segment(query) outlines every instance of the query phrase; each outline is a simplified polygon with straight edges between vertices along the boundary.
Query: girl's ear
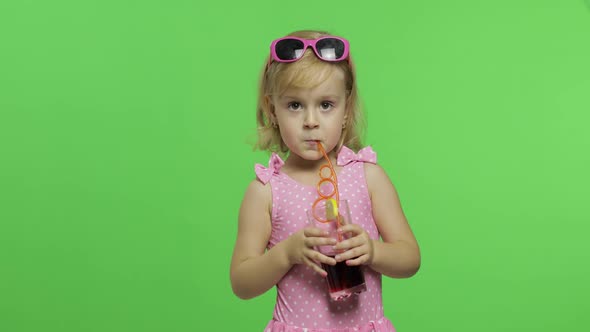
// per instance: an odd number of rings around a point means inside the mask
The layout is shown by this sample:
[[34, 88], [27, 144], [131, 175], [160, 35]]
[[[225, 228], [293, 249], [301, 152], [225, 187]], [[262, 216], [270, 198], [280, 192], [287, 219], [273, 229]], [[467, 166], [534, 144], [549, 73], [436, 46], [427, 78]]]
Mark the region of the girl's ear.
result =
[[277, 124], [277, 123], [274, 104], [273, 105], [271, 97], [267, 95], [267, 96], [264, 97], [265, 106], [269, 113], [268, 116], [271, 125], [276, 128]]
[[274, 105], [271, 97], [267, 95], [266, 97], [265, 95], [265, 100], [266, 104], [271, 112], [272, 113], [274, 114]]
[[348, 101], [346, 104], [345, 110], [345, 114], [343, 118], [343, 128], [345, 128], [347, 123], [349, 112], [350, 114], [350, 109]]
[[344, 120], [346, 121], [348, 116], [351, 112], [352, 108], [352, 99], [351, 95], [350, 90], [347, 90], [345, 105], [345, 113]]

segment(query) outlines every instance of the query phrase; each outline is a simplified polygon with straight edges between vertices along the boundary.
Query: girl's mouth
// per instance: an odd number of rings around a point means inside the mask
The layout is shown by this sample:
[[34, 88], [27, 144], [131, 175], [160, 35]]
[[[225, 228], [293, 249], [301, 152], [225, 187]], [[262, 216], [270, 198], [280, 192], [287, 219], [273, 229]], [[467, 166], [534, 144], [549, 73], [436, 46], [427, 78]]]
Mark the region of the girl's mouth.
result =
[[305, 140], [305, 143], [310, 146], [315, 146], [313, 147], [317, 146], [317, 143], [321, 141], [319, 140]]

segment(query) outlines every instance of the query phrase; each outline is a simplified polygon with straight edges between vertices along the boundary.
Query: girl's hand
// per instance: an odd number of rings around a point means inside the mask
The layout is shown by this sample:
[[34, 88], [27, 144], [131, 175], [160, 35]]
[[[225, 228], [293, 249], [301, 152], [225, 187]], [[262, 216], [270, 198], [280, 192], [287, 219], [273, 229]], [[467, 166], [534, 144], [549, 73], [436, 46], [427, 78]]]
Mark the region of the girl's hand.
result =
[[329, 234], [318, 228], [311, 227], [307, 227], [291, 235], [287, 240], [287, 255], [291, 264], [305, 264], [324, 277], [327, 276], [327, 272], [321, 268], [318, 262], [330, 265], [336, 265], [336, 260], [330, 257], [324, 255], [314, 249], [315, 246], [335, 245], [337, 241], [327, 236]]
[[339, 232], [342, 234], [351, 233], [351, 237], [338, 243], [335, 247], [336, 250], [343, 250], [345, 251], [335, 256], [336, 262], [346, 261], [346, 264], [350, 266], [363, 265], [368, 265], [372, 264], [374, 253], [374, 245], [369, 235], [361, 226], [354, 224], [348, 224], [339, 228]]

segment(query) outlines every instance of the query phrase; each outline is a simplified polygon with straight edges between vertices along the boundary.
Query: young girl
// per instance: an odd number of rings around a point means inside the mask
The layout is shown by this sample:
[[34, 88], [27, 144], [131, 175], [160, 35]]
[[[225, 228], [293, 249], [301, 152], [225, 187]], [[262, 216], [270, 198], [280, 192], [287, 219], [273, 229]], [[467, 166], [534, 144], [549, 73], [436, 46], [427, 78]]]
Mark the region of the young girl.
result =
[[[383, 316], [381, 274], [394, 278], [411, 277], [420, 267], [419, 247], [402, 211], [396, 190], [382, 168], [376, 164], [376, 153], [369, 147], [362, 148], [358, 132], [363, 119], [358, 103], [354, 70], [350, 59], [348, 40], [318, 31], [298, 31], [271, 43], [271, 53], [261, 79], [257, 116], [259, 128], [259, 147], [272, 152], [268, 166], [255, 165], [256, 178], [247, 188], [239, 213], [238, 232], [231, 264], [231, 281], [234, 294], [243, 299], [257, 297], [276, 285], [277, 298], [273, 318], [264, 331], [395, 331], [391, 322]], [[353, 223], [339, 228], [342, 233], [352, 234], [351, 238], [337, 243], [319, 228], [308, 225], [306, 214], [318, 196], [317, 187], [320, 167], [327, 162], [318, 148], [319, 143], [324, 147], [337, 175], [340, 198], [348, 200]], [[351, 266], [361, 266], [365, 276], [366, 291], [341, 301], [332, 301], [327, 292], [326, 273], [321, 264], [333, 266], [339, 261]], [[313, 248], [334, 244], [341, 253], [333, 257], [325, 256]]]

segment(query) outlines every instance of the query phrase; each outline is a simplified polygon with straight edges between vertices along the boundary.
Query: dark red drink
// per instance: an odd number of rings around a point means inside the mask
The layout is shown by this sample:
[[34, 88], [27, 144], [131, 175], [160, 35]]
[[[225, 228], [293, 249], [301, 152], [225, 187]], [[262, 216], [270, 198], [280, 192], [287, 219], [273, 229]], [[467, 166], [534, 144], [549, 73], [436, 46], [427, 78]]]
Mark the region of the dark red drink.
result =
[[342, 261], [333, 266], [322, 263], [322, 267], [327, 273], [327, 279], [330, 295], [333, 300], [340, 300], [348, 297], [355, 293], [359, 293], [366, 290], [366, 287], [363, 272], [360, 266], [348, 266], [345, 261]]

